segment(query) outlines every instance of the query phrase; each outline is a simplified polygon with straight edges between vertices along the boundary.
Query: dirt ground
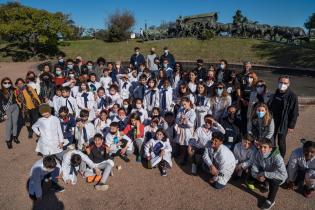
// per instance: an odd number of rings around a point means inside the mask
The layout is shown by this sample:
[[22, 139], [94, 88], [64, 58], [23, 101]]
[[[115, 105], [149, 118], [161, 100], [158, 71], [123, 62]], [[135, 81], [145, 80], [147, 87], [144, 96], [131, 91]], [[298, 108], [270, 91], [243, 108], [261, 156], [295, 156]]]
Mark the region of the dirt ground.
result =
[[[26, 187], [30, 169], [33, 163], [40, 158], [35, 153], [35, 137], [31, 140], [27, 139], [26, 130], [27, 129], [23, 128], [20, 136], [21, 144], [18, 145], [14, 144], [14, 149], [8, 150], [4, 142], [4, 124], [0, 123], [0, 137], [3, 141], [0, 147], [0, 166], [1, 170], [0, 177], [0, 210], [11, 209], [44, 209], [117, 209], [258, 209], [257, 205], [266, 194], [262, 194], [257, 190], [250, 192], [239, 182], [235, 182], [229, 183], [225, 189], [218, 191], [212, 188], [205, 180], [203, 176], [192, 176], [189, 174], [190, 168], [189, 166], [182, 168], [174, 161], [173, 167], [169, 172], [168, 177], [161, 177], [158, 171], [146, 169], [133, 158], [131, 162], [127, 164], [120, 161], [117, 162], [122, 165], [122, 170], [114, 169], [114, 176], [109, 178], [110, 189], [106, 192], [96, 192], [93, 187], [93, 184], [88, 184], [80, 178], [76, 186], [65, 186], [66, 191], [62, 193], [56, 194], [48, 190], [46, 186], [42, 202], [33, 203], [29, 198]], [[296, 147], [300, 145], [299, 140], [302, 137], [315, 139], [315, 134], [313, 128], [315, 121], [315, 106], [301, 107], [300, 116], [295, 131], [287, 136], [288, 154]], [[291, 191], [280, 189], [276, 201], [275, 209], [315, 209], [315, 197], [306, 200], [301, 194]], [[0, 63], [0, 79], [7, 75], [13, 79], [21, 76], [23, 77], [28, 70], [35, 69], [35, 63]]]

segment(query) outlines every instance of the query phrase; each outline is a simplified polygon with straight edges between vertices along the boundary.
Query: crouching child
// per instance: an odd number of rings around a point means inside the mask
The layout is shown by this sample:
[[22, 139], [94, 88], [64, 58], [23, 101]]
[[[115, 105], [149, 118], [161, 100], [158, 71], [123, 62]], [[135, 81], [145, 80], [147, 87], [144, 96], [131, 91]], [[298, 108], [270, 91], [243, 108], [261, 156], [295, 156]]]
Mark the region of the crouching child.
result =
[[233, 154], [227, 146], [223, 145], [224, 139], [224, 135], [220, 132], [214, 132], [212, 135], [212, 140], [206, 144], [204, 154], [203, 153], [204, 168], [206, 172], [210, 173], [211, 177], [209, 181], [212, 186], [217, 189], [223, 189], [231, 177], [235, 169], [236, 161]]
[[259, 152], [257, 152], [253, 159], [253, 164], [251, 169], [251, 173], [252, 177], [258, 180], [261, 184], [261, 192], [266, 193], [264, 192], [269, 192], [267, 197], [264, 203], [259, 207], [262, 209], [270, 209], [273, 205], [274, 207], [276, 195], [280, 185], [285, 182], [288, 176], [284, 162], [279, 150], [277, 147], [273, 148], [271, 139], [264, 138], [258, 141], [260, 145]]
[[60, 186], [57, 182], [57, 177], [59, 174], [60, 170], [60, 166], [53, 155], [49, 156], [46, 156], [43, 158], [35, 162], [36, 163], [32, 166], [28, 185], [28, 189], [29, 195], [32, 199], [37, 200], [42, 199], [43, 194], [42, 189], [42, 184], [45, 178], [51, 177], [51, 187], [57, 192], [63, 192], [64, 188]]
[[292, 153], [289, 160], [287, 168], [288, 173], [287, 188], [289, 189], [293, 189], [295, 184], [302, 188], [304, 196], [308, 198], [314, 193], [315, 187], [315, 142], [310, 141], [306, 141], [303, 145], [303, 147], [295, 149]]

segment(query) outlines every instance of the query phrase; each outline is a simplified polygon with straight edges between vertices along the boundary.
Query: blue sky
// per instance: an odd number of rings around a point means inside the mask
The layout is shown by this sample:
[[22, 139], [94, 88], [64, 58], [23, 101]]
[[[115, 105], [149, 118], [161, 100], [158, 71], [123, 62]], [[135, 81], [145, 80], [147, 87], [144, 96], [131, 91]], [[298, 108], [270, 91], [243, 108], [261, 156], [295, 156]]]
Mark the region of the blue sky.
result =
[[[136, 18], [136, 24], [134, 28], [136, 30], [144, 26], [146, 20], [148, 25], [158, 25], [163, 21], [174, 21], [180, 15], [184, 16], [215, 11], [219, 13], [219, 21], [225, 23], [232, 22], [232, 17], [237, 9], [241, 10], [243, 14], [251, 20], [273, 25], [279, 25], [298, 26], [303, 27], [303, 24], [310, 15], [315, 12], [315, 0], [215, 0], [157, 0], [153, 1], [147, 0], [72, 0], [19, 0], [22, 4], [33, 7], [47, 10], [53, 12], [60, 11], [71, 15], [71, 17], [77, 25], [85, 27], [105, 28], [105, 19], [108, 15], [118, 9], [122, 10], [127, 9], [133, 12]], [[5, 3], [7, 0], [0, 0], [0, 3]]]

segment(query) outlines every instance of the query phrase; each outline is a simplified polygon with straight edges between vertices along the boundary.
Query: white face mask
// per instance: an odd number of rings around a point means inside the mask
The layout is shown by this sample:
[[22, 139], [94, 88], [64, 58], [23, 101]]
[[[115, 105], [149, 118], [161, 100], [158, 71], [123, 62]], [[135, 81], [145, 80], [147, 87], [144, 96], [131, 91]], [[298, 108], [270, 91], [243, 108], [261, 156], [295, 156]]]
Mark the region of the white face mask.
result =
[[60, 71], [56, 71], [56, 75], [58, 75], [58, 76], [62, 74], [62, 72]]
[[92, 70], [93, 66], [91, 65], [89, 65], [87, 66], [88, 70]]
[[138, 51], [134, 52], [137, 54], [135, 55], [139, 55], [139, 52]]
[[3, 87], [7, 89], [11, 87], [11, 84], [3, 84]]
[[74, 78], [74, 74], [69, 74], [70, 79], [71, 78]]
[[225, 68], [225, 65], [224, 64], [220, 64], [220, 68], [223, 69]]
[[136, 108], [139, 109], [143, 108], [142, 107], [142, 105], [140, 104], [136, 104]]
[[168, 64], [163, 64], [164, 68], [167, 68], [168, 66]]
[[128, 109], [129, 105], [123, 105], [124, 109]]
[[287, 84], [279, 83], [278, 86], [279, 90], [284, 91], [286, 91], [288, 89], [288, 85]]
[[164, 53], [167, 54], [168, 54], [168, 50], [164, 50]]

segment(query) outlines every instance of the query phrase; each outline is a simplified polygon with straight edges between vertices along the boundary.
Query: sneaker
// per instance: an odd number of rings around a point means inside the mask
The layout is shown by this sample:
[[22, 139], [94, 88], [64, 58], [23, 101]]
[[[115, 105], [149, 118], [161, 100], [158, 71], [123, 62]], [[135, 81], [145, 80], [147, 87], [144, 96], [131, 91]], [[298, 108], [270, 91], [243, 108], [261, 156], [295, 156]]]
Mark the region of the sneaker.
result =
[[165, 169], [161, 170], [161, 176], [165, 176], [163, 177], [167, 176], [167, 173]]
[[98, 183], [100, 184], [95, 185], [95, 189], [99, 191], [107, 191], [109, 188], [109, 186], [103, 183]]
[[264, 183], [260, 185], [260, 191], [261, 193], [265, 193], [269, 192], [269, 184], [265, 183]]
[[65, 191], [64, 187], [60, 186], [57, 182], [52, 182], [52, 187], [56, 193], [63, 192]]
[[247, 188], [250, 190], [255, 190], [255, 186], [254, 183], [247, 181], [245, 183]]
[[271, 203], [271, 201], [267, 200], [261, 205], [261, 207], [260, 208], [264, 210], [268, 210], [272, 208], [275, 204], [275, 202]]
[[130, 159], [125, 155], [120, 155], [121, 159], [125, 161], [126, 162], [130, 162]]
[[195, 175], [196, 173], [197, 175], [197, 165], [193, 163], [192, 166], [191, 173]]
[[303, 193], [303, 194], [306, 198], [310, 198], [314, 192], [314, 190], [310, 189], [308, 189], [304, 188]]
[[136, 159], [136, 162], [141, 162], [142, 160], [141, 156], [139, 154]]

